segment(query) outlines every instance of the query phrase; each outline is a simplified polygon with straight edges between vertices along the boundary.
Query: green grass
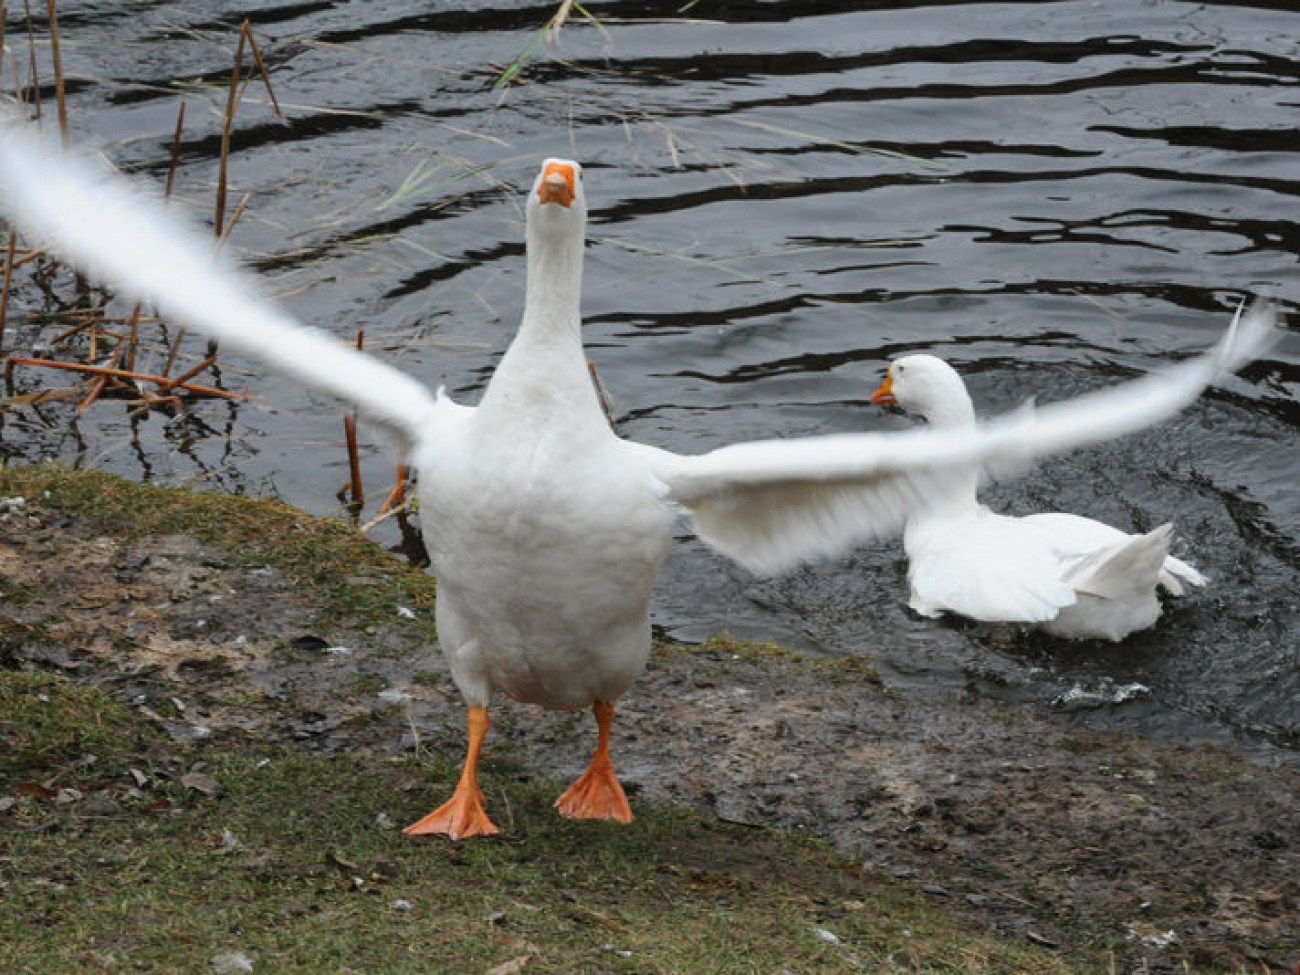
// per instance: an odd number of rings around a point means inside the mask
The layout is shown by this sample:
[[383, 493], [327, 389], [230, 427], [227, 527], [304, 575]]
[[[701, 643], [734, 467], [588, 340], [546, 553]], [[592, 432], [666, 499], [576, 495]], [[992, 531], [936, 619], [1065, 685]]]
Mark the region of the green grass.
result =
[[[523, 972], [763, 972], [934, 971], [1065, 972], [1097, 969], [1087, 954], [1077, 959], [991, 938], [905, 884], [878, 876], [806, 836], [728, 824], [679, 809], [639, 806], [632, 826], [565, 821], [551, 807], [564, 784], [529, 778], [499, 742], [485, 760], [488, 801], [505, 836], [463, 843], [407, 838], [399, 830], [448, 796], [458, 770], [437, 759], [381, 758], [362, 750], [329, 756], [228, 731], [199, 742], [177, 743], [144, 714], [97, 688], [20, 665], [23, 645], [53, 639], [43, 623], [23, 623], [0, 615], [0, 971], [43, 975], [112, 969], [149, 972], [208, 971], [215, 956], [242, 951], [262, 972], [485, 971], [513, 963]], [[433, 604], [433, 583], [340, 523], [315, 520], [281, 503], [142, 486], [100, 473], [35, 467], [0, 470], [0, 495], [33, 497], [106, 535], [182, 532], [210, 543], [236, 563], [274, 565], [301, 591], [353, 625], [389, 618], [395, 602], [426, 610]], [[723, 637], [696, 648], [661, 648], [660, 653], [688, 652], [805, 666], [779, 647]], [[834, 679], [874, 682], [869, 661], [834, 671]], [[184, 779], [196, 771], [216, 779], [221, 789], [213, 796]], [[358, 574], [381, 584], [348, 585]]]
[[[644, 809], [632, 826], [564, 821], [550, 808], [559, 784], [511, 780], [498, 765], [487, 780], [508, 782], [488, 795], [509, 830], [507, 838], [458, 844], [407, 838], [394, 826], [417, 818], [452, 787], [455, 769], [353, 755], [327, 757], [251, 742], [180, 747], [106, 694], [50, 675], [6, 670], [0, 673], [0, 739], [4, 745], [0, 795], [18, 799], [0, 818], [0, 880], [7, 907], [0, 915], [0, 970], [17, 973], [79, 972], [112, 966], [134, 971], [204, 970], [215, 955], [242, 950], [263, 972], [482, 971], [527, 956], [526, 972], [732, 972], [889, 970], [1042, 972], [1072, 970], [1049, 954], [996, 942], [967, 929], [914, 893], [873, 879], [856, 864], [810, 839], [729, 825], [673, 809]], [[197, 763], [224, 788], [215, 798], [185, 787], [180, 777]], [[77, 789], [86, 799], [61, 804], [33, 784]], [[140, 789], [133, 768], [148, 780]]]

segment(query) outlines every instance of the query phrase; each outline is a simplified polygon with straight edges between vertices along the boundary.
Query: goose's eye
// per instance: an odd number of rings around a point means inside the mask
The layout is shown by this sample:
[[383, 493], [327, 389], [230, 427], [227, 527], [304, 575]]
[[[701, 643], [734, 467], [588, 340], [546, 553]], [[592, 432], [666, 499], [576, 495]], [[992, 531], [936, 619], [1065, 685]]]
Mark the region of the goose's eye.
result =
[[894, 368], [896, 376], [902, 376], [904, 369], [903, 365], [897, 363]]

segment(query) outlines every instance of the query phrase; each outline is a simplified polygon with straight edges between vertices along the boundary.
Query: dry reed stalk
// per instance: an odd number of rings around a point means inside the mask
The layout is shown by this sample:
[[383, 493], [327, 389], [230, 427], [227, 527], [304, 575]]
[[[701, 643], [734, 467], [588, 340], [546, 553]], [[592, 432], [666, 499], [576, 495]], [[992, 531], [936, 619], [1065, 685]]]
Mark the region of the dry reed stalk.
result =
[[[3, 275], [3, 281], [0, 287], [0, 352], [3, 352], [8, 303], [11, 289], [12, 276], [16, 254], [17, 236], [17, 230], [11, 228], [6, 253]], [[4, 8], [0, 5], [0, 16]]]
[[598, 396], [601, 407], [612, 430], [617, 431], [606, 389], [598, 374], [594, 362], [588, 360], [588, 366], [589, 374]]
[[27, 394], [10, 395], [0, 400], [0, 412], [26, 407], [37, 407], [47, 402], [72, 398], [78, 394], [79, 390], [74, 388], [46, 389]]
[[142, 306], [142, 302], [136, 301], [130, 320], [130, 329], [127, 341], [127, 356], [124, 364], [127, 369], [135, 370], [135, 356], [139, 339], [139, 328]]
[[[40, 319], [50, 321], [57, 321], [65, 319], [76, 320], [85, 319], [84, 327], [89, 325], [92, 320], [100, 324], [109, 335], [114, 333], [105, 326], [112, 325], [130, 325], [133, 315], [115, 315], [105, 314], [102, 309], [83, 309], [71, 312], [62, 312], [34, 313], [31, 317], [33, 321]], [[142, 316], [141, 320], [156, 323], [162, 320], [152, 316]]]
[[162, 372], [163, 377], [168, 377], [179, 351], [179, 347], [186, 334], [186, 329], [181, 327], [171, 345]]
[[[345, 435], [350, 473], [350, 482], [340, 494], [348, 494], [350, 501], [348, 505], [354, 515], [359, 513], [364, 504], [364, 496], [359, 459], [356, 424], [356, 416], [354, 411], [347, 411], [344, 416]], [[364, 329], [358, 329], [355, 347], [361, 352], [364, 348]]]
[[47, 0], [51, 48], [55, 85], [57, 111], [64, 150], [70, 148], [70, 138], [63, 71], [62, 69], [56, 6], [56, 0]]
[[92, 328], [96, 325], [98, 320], [93, 317], [87, 317], [55, 336], [49, 343], [51, 347], [55, 347], [61, 344], [70, 338], [83, 332], [88, 329]]
[[164, 199], [170, 199], [172, 193], [176, 171], [178, 167], [182, 133], [185, 119], [186, 103], [182, 99], [179, 109], [172, 142], [169, 167], [164, 192]]
[[138, 398], [128, 402], [137, 408], [130, 415], [135, 417], [155, 409], [160, 409], [165, 406], [170, 407], [175, 415], [182, 411], [182, 406], [179, 396], [175, 395], [165, 396], [160, 396], [142, 389]]
[[283, 115], [274, 92], [269, 73], [266, 67], [250, 23], [245, 19], [242, 29], [246, 31], [250, 49], [253, 55], [256, 66], [262, 78], [272, 105], [273, 111], [277, 118], [283, 119]]
[[33, 248], [28, 250], [25, 255], [15, 260], [14, 265], [15, 269], [19, 268], [30, 262], [42, 257], [46, 253], [44, 248]]
[[214, 220], [214, 231], [219, 240], [223, 231], [227, 190], [228, 162], [233, 120], [238, 101], [239, 84], [242, 72], [244, 46], [248, 22], [246, 19], [241, 27], [234, 57], [234, 64], [228, 90], [227, 105], [223, 121]]
[[243, 53], [246, 41], [253, 54], [254, 62], [261, 75], [277, 117], [283, 117], [249, 20], [245, 19], [241, 25], [234, 59], [222, 132], [214, 229], [217, 238], [221, 239], [224, 228], [224, 218], [228, 180], [228, 165], [233, 119], [242, 98]]
[[228, 241], [238, 220], [242, 215], [251, 200], [251, 193], [245, 193], [230, 218], [226, 226], [224, 231], [220, 236], [216, 244], [216, 249], [220, 250]]
[[[76, 412], [79, 417], [83, 416], [98, 399], [112, 377], [106, 374], [96, 378], [86, 396], [78, 406]], [[124, 343], [119, 342], [109, 363], [110, 367], [116, 367], [120, 361], [124, 350]]]
[[211, 354], [195, 366], [179, 376], [168, 380], [159, 386], [158, 393], [163, 394], [168, 393], [177, 386], [182, 386], [196, 375], [215, 364], [217, 358], [217, 354]]
[[[42, 116], [39, 88], [34, 27], [30, 6], [30, 0], [24, 0], [29, 47], [29, 59], [30, 81], [34, 95], [33, 102], [34, 114], [33, 118], [39, 120]], [[24, 104], [24, 100], [20, 91], [19, 96], [20, 104]], [[17, 77], [15, 83], [17, 87]]]
[[377, 519], [388, 516], [406, 504], [406, 489], [408, 481], [408, 469], [404, 460], [399, 460], [396, 472], [396, 483], [380, 508]]
[[[66, 362], [58, 360], [11, 356], [6, 360], [5, 377], [7, 381], [11, 378], [13, 366], [20, 365], [43, 367], [82, 372], [91, 375], [106, 375], [113, 377], [148, 382], [162, 387], [173, 381], [169, 377], [150, 374], [113, 367]], [[213, 387], [184, 382], [175, 384], [193, 395], [234, 400], [246, 398], [246, 394], [228, 391]]]
[[358, 451], [356, 420], [354, 414], [349, 412], [344, 415], [345, 436], [349, 465], [350, 479], [340, 492], [340, 497], [348, 497], [347, 506], [354, 515], [359, 513], [364, 504], [364, 495], [362, 487]]

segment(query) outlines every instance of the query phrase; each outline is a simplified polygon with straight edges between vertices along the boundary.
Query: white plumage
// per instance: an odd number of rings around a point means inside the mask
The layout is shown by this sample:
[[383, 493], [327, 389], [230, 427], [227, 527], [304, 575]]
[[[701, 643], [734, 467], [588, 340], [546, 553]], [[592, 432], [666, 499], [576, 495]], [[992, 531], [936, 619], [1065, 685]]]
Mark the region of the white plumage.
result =
[[1270, 344], [1273, 330], [1263, 315], [1242, 323], [1213, 354], [1089, 400], [1083, 411], [1064, 405], [964, 430], [852, 435], [742, 444], [692, 458], [620, 439], [609, 429], [590, 381], [580, 335], [579, 295], [587, 208], [578, 164], [549, 159], [527, 197], [527, 298], [522, 324], [476, 407], [463, 406], [319, 331], [304, 328], [257, 299], [243, 277], [214, 261], [209, 247], [133, 189], [46, 150], [14, 125], [0, 137], [0, 197], [21, 227], [44, 238], [73, 262], [125, 291], [152, 298], [164, 313], [354, 405], [399, 433], [419, 471], [422, 519], [439, 586], [437, 618], [443, 650], [470, 710], [470, 746], [454, 799], [408, 830], [460, 837], [497, 831], [485, 813], [476, 775], [492, 689], [551, 708], [594, 707], [601, 738], [590, 768], [557, 803], [566, 815], [630, 819], [631, 813], [610, 764], [607, 742], [613, 703], [640, 674], [650, 647], [648, 605], [655, 576], [671, 545], [673, 519], [684, 510], [703, 539], [755, 571], [772, 572], [898, 530], [908, 513], [942, 491], [952, 467], [1015, 462], [1139, 429], [1188, 404], [1223, 369], [1236, 367]]
[[[1068, 513], [1048, 513], [1012, 518], [992, 511], [977, 501], [979, 471], [974, 468], [953, 471], [947, 489], [924, 508], [908, 516], [903, 539], [909, 562], [910, 606], [922, 615], [934, 617], [947, 611], [982, 621], [1030, 623], [1053, 635], [1070, 638], [1121, 640], [1130, 633], [1152, 626], [1161, 613], [1158, 587], [1178, 596], [1183, 591], [1179, 580], [1202, 586], [1207, 580], [1191, 566], [1168, 554], [1173, 528], [1167, 523], [1143, 535], [1129, 535], [1101, 522]], [[947, 362], [933, 355], [909, 355], [894, 361], [872, 402], [893, 403], [921, 414], [933, 429], [957, 432], [976, 429], [975, 409], [963, 380]]]

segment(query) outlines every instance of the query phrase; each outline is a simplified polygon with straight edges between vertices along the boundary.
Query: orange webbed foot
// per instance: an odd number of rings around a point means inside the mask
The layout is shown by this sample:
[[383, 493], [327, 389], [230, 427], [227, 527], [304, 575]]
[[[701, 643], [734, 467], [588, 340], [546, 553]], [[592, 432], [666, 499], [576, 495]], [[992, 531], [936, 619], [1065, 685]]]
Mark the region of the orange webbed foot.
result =
[[403, 832], [408, 835], [445, 835], [454, 840], [496, 834], [500, 831], [486, 814], [482, 792], [476, 788], [463, 788], [459, 786], [450, 800], [415, 823], [405, 828]]
[[624, 789], [617, 779], [608, 748], [609, 731], [613, 715], [613, 705], [598, 701], [593, 707], [600, 735], [598, 746], [587, 769], [554, 804], [562, 815], [572, 818], [615, 820], [622, 823], [630, 823], [633, 817]]
[[596, 759], [571, 787], [557, 799], [555, 804], [561, 814], [571, 818], [596, 819], [610, 819], [625, 823], [631, 822], [633, 817], [625, 792], [616, 777], [612, 764], [606, 755], [603, 763]]
[[477, 784], [477, 769], [484, 740], [490, 724], [486, 708], [471, 705], [468, 714], [468, 749], [463, 770], [454, 793], [450, 800], [415, 823], [405, 828], [404, 833], [408, 835], [445, 835], [454, 840], [496, 834], [500, 831], [486, 814], [484, 794]]

